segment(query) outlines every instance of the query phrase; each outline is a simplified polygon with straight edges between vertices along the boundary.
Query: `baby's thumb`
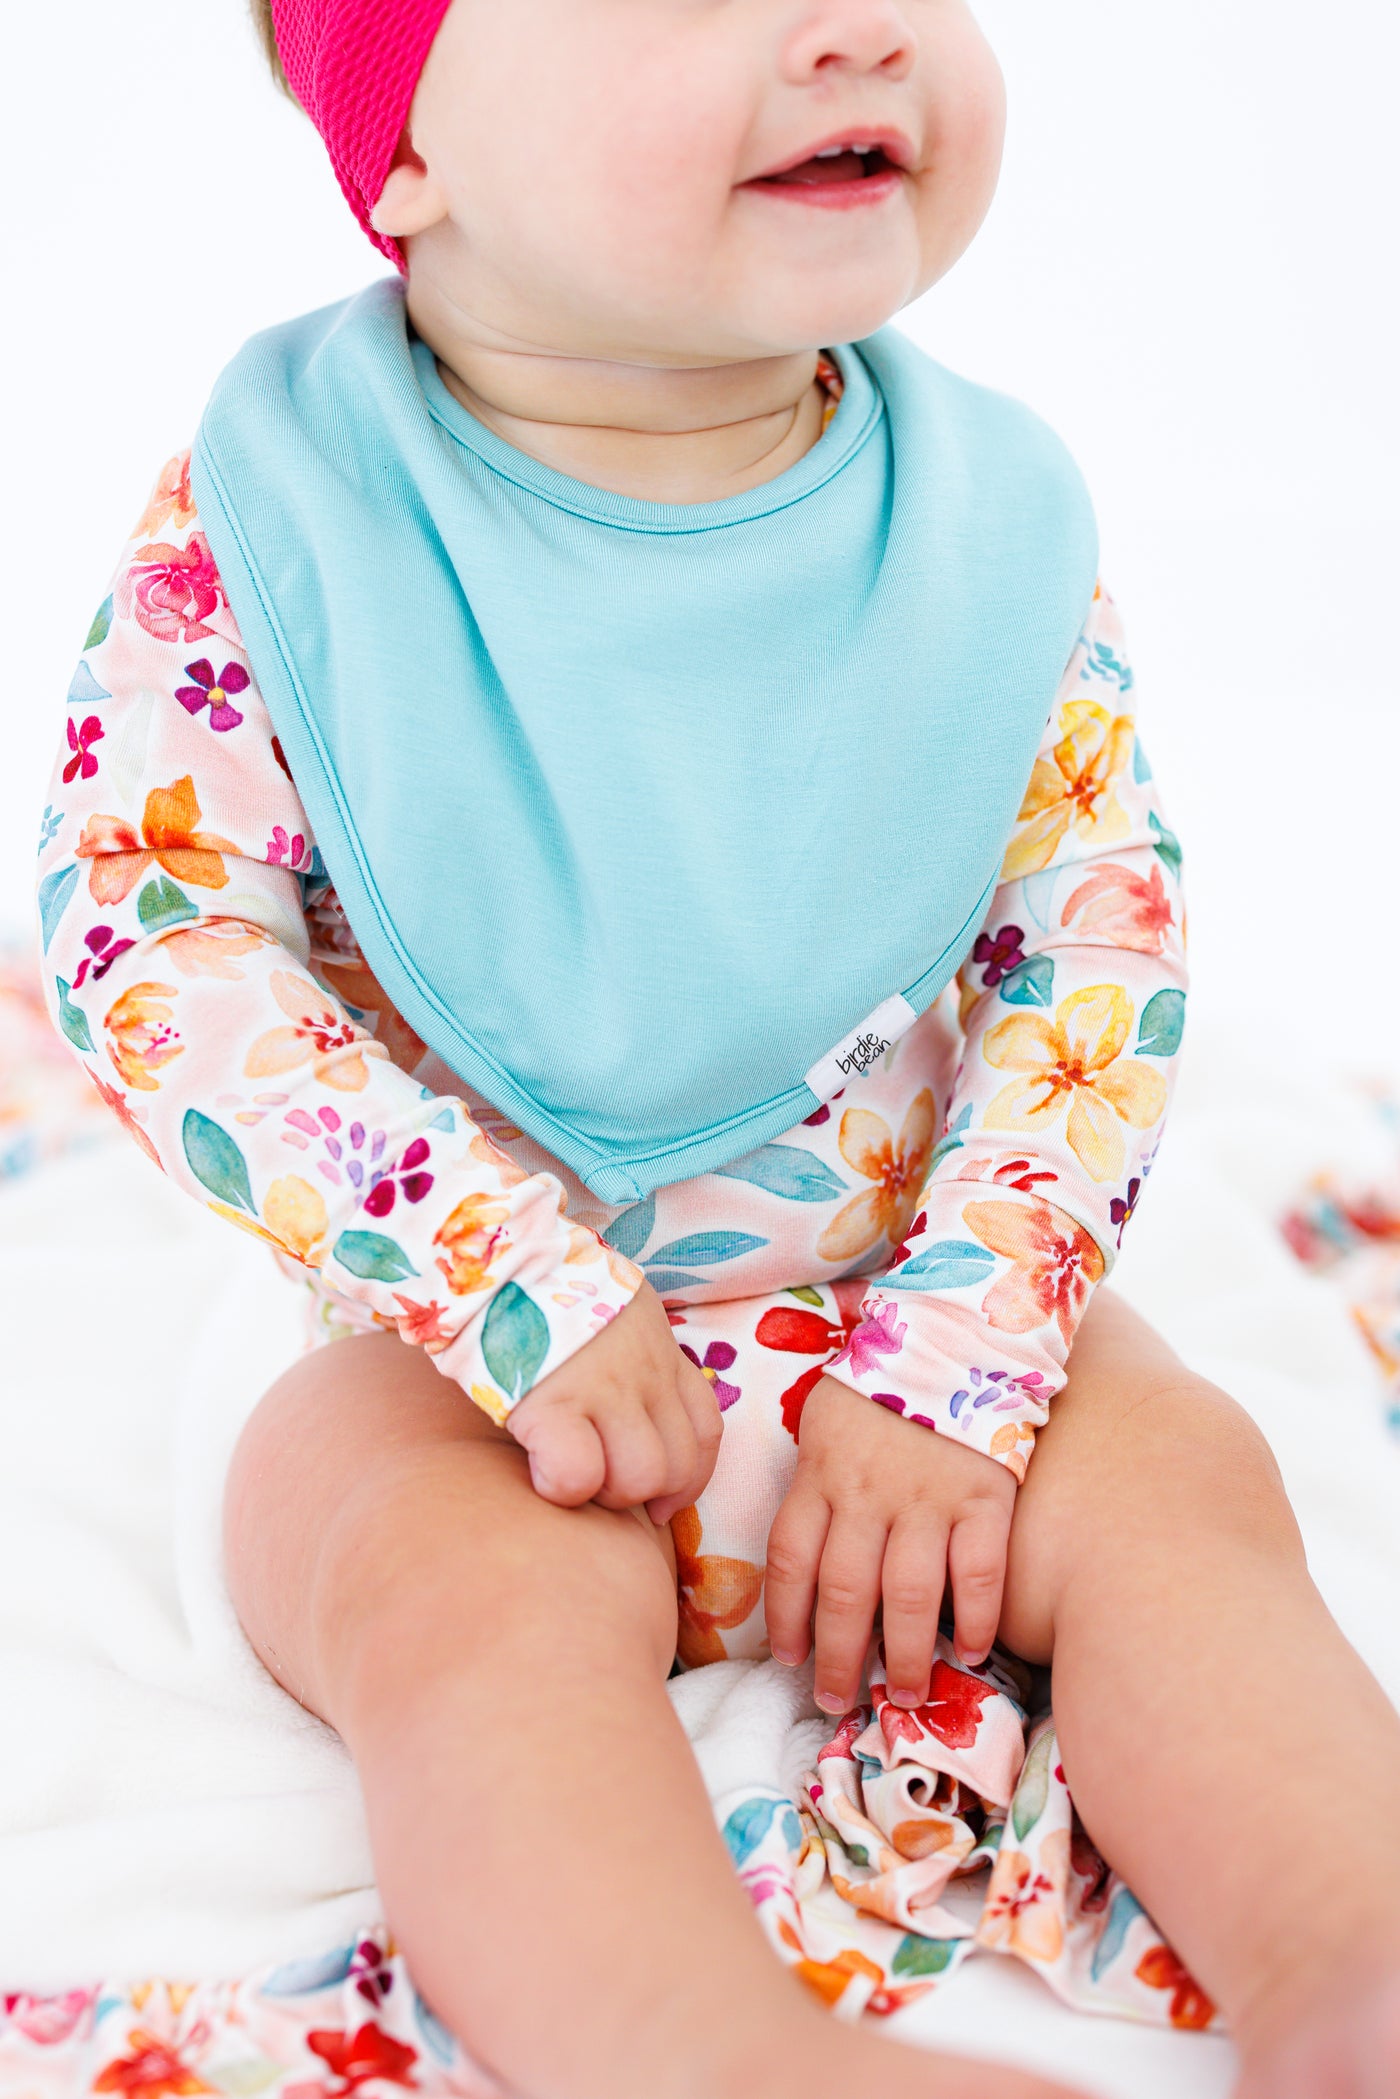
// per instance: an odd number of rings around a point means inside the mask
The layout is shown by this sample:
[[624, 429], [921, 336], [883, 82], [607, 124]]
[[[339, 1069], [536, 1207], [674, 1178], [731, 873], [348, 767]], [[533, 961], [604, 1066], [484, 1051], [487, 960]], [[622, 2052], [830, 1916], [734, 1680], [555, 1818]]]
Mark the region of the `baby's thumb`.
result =
[[577, 1507], [591, 1500], [603, 1486], [607, 1471], [606, 1455], [600, 1435], [589, 1417], [564, 1406], [539, 1408], [519, 1420], [527, 1400], [514, 1410], [506, 1425], [527, 1453], [532, 1484], [539, 1497], [560, 1506]]

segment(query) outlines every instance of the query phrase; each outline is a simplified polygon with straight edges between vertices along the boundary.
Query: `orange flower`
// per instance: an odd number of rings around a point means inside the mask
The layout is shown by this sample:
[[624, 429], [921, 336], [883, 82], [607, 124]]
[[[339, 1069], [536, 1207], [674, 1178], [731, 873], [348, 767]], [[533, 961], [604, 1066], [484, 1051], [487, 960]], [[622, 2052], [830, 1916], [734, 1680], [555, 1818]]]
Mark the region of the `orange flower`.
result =
[[128, 2037], [129, 2055], [110, 2060], [93, 2080], [92, 2090], [96, 2092], [117, 2092], [129, 2095], [129, 2099], [165, 2099], [165, 2095], [187, 2095], [217, 2093], [221, 2088], [206, 2083], [182, 2060], [176, 2049], [140, 2028], [132, 2027]]
[[1154, 862], [1147, 880], [1128, 868], [1112, 864], [1104, 865], [1073, 891], [1062, 911], [1060, 925], [1068, 926], [1077, 913], [1083, 912], [1080, 933], [1117, 946], [1159, 956], [1172, 923], [1172, 907], [1165, 893], [1160, 866]]
[[1149, 1949], [1137, 1965], [1135, 1975], [1151, 1988], [1172, 1991], [1169, 2014], [1172, 2026], [1200, 2031], [1209, 2026], [1215, 2015], [1216, 2006], [1166, 1944], [1160, 1944]]
[[426, 1044], [400, 1013], [363, 959], [353, 961], [321, 961], [320, 971], [331, 990], [357, 1011], [375, 1018], [374, 1035], [392, 1061], [411, 1075], [426, 1054]]
[[220, 854], [237, 850], [228, 840], [196, 831], [201, 813], [189, 774], [162, 788], [152, 789], [146, 799], [140, 838], [124, 819], [98, 814], [88, 820], [76, 849], [77, 858], [91, 858], [90, 892], [95, 901], [106, 906], [123, 901], [153, 862], [178, 881], [214, 890], [226, 886], [228, 876]]
[[386, 1053], [312, 982], [284, 971], [273, 971], [268, 982], [275, 1000], [293, 1024], [265, 1032], [249, 1047], [243, 1070], [247, 1077], [275, 1076], [310, 1061], [316, 1079], [337, 1090], [357, 1093], [369, 1083], [365, 1057], [386, 1057]]
[[895, 1246], [903, 1239], [922, 1188], [935, 1139], [934, 1093], [925, 1087], [909, 1106], [896, 1144], [884, 1119], [869, 1109], [849, 1108], [843, 1113], [838, 1140], [842, 1156], [857, 1172], [878, 1185], [846, 1202], [821, 1234], [816, 1250], [827, 1261], [847, 1261], [873, 1245], [883, 1234]]
[[670, 1524], [676, 1552], [679, 1601], [678, 1653], [687, 1668], [727, 1658], [720, 1631], [739, 1627], [754, 1610], [762, 1590], [764, 1569], [736, 1558], [701, 1554], [702, 1528], [697, 1509], [693, 1505], [676, 1513]]
[[165, 1001], [178, 995], [176, 987], [150, 980], [130, 986], [109, 1009], [103, 1024], [108, 1037], [108, 1055], [122, 1079], [134, 1090], [157, 1091], [160, 1081], [152, 1075], [184, 1051], [173, 1024], [173, 1008]]
[[198, 925], [178, 928], [164, 935], [160, 943], [163, 956], [188, 978], [208, 978], [226, 981], [243, 981], [246, 973], [235, 966], [231, 958], [246, 955], [265, 945], [275, 945], [272, 936], [259, 927], [237, 919], [210, 918]]
[[1066, 1141], [1095, 1181], [1110, 1181], [1120, 1177], [1126, 1155], [1122, 1125], [1146, 1130], [1161, 1116], [1167, 1101], [1166, 1079], [1140, 1059], [1121, 1055], [1133, 1021], [1134, 1007], [1120, 986], [1101, 984], [1078, 990], [1060, 1003], [1053, 1022], [1039, 1013], [1017, 1013], [991, 1029], [983, 1043], [983, 1057], [994, 1067], [1022, 1074], [997, 1093], [984, 1112], [986, 1128], [1043, 1132], [1068, 1110]]
[[974, 1201], [963, 1206], [962, 1220], [985, 1246], [1015, 1264], [990, 1287], [981, 1309], [993, 1325], [1006, 1332], [1026, 1333], [1054, 1318], [1068, 1348], [1093, 1286], [1102, 1278], [1105, 1266], [1103, 1254], [1090, 1234], [1063, 1213], [1038, 1198], [1027, 1204], [998, 1201]]
[[982, 1916], [975, 1935], [979, 1944], [1015, 1952], [1032, 1961], [1051, 1964], [1060, 1957], [1065, 1939], [1062, 1913], [1069, 1854], [1069, 1831], [1056, 1828], [1044, 1838], [1038, 1863], [1019, 1851], [1003, 1849], [996, 1855]]
[[1071, 700], [1062, 709], [1060, 725], [1064, 732], [1049, 758], [1037, 758], [1017, 819], [1020, 827], [1005, 856], [1002, 873], [1007, 881], [1047, 867], [1072, 823], [1080, 838], [1106, 844], [1125, 837], [1131, 826], [1113, 788], [1128, 762], [1134, 740], [1134, 725], [1131, 716], [1110, 717], [1107, 710], [1090, 700]]
[[192, 522], [197, 514], [189, 484], [190, 450], [186, 450], [171, 457], [162, 468], [142, 515], [133, 529], [132, 538], [151, 538], [169, 522], [178, 530]]
[[152, 1161], [164, 1171], [163, 1164], [149, 1136], [127, 1104], [126, 1096], [108, 1085], [92, 1071], [88, 1074], [105, 1105], [109, 1107], [129, 1134]]
[[464, 1198], [447, 1217], [434, 1236], [433, 1244], [443, 1247], [446, 1257], [436, 1261], [453, 1294], [468, 1295], [488, 1287], [492, 1283], [491, 1262], [503, 1249], [503, 1227], [509, 1215], [509, 1205], [476, 1192]]

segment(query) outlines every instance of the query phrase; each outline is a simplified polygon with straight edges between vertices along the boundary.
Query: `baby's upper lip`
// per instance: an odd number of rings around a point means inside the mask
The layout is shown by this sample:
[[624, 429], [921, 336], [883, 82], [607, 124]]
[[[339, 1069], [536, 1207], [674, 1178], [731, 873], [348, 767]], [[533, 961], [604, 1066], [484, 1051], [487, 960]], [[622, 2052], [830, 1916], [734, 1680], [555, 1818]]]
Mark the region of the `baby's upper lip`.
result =
[[892, 164], [906, 170], [913, 166], [915, 158], [914, 146], [906, 133], [897, 128], [882, 124], [865, 125], [854, 121], [815, 140], [749, 179], [754, 180], [768, 179], [791, 170], [817, 154], [834, 147], [856, 144], [880, 147]]

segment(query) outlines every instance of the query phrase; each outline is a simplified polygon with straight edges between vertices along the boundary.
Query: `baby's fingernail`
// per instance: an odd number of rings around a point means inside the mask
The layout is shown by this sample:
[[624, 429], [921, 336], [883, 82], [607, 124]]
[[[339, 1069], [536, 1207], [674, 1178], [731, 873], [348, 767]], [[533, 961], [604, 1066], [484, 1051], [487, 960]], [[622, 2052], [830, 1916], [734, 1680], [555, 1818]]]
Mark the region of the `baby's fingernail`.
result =
[[959, 1655], [959, 1659], [964, 1667], [973, 1668], [980, 1666], [986, 1659], [988, 1650], [962, 1652]]
[[800, 1660], [799, 1656], [795, 1651], [774, 1647], [771, 1651], [773, 1658], [782, 1664], [788, 1666], [797, 1666]]
[[817, 1704], [830, 1714], [843, 1713], [846, 1709], [846, 1704], [844, 1700], [832, 1692], [817, 1692], [815, 1696]]
[[919, 1702], [918, 1696], [914, 1691], [905, 1689], [896, 1689], [889, 1693], [890, 1701], [900, 1707], [912, 1708], [917, 1706]]

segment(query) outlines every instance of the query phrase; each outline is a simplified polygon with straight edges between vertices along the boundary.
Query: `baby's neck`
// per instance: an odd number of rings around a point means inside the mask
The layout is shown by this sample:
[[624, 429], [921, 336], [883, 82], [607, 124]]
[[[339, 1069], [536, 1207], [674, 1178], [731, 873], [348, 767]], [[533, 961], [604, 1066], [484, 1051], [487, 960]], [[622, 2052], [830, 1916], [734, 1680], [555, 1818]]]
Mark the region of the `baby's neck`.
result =
[[773, 479], [798, 461], [821, 436], [826, 396], [816, 380], [816, 349], [714, 366], [680, 367], [564, 355], [480, 341], [460, 316], [432, 297], [418, 297], [410, 284], [408, 309], [414, 328], [434, 352], [443, 382], [464, 407], [506, 441], [565, 475], [629, 496], [657, 502], [700, 503], [735, 495]]

